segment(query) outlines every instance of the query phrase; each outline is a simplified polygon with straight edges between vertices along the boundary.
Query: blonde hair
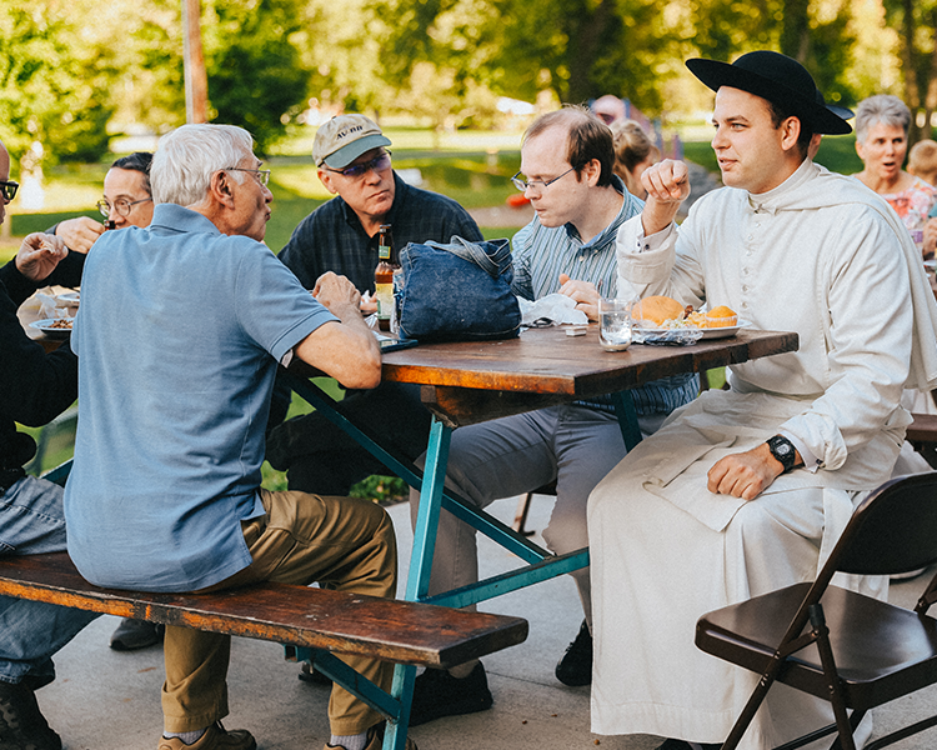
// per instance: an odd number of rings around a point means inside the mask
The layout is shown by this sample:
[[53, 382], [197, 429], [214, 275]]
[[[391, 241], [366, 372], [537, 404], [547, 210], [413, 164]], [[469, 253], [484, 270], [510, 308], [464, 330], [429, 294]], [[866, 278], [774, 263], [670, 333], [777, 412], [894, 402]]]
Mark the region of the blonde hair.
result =
[[928, 139], [920, 141], [910, 148], [907, 168], [908, 172], [928, 182], [933, 185], [937, 186], [937, 142]]
[[655, 162], [660, 160], [660, 152], [640, 125], [635, 120], [621, 120], [612, 124], [613, 144], [615, 156], [614, 172], [623, 180], [628, 191], [634, 195], [642, 196], [645, 192], [639, 181], [633, 174], [634, 168], [648, 159], [649, 156]]

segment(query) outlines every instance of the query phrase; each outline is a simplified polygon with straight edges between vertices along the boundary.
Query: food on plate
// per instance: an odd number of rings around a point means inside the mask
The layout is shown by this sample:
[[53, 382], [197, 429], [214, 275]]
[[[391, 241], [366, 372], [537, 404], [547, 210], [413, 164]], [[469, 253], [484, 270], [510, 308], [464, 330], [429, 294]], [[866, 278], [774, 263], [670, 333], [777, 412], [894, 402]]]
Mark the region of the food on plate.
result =
[[49, 323], [47, 327], [54, 329], [64, 329], [71, 330], [73, 326], [73, 319], [69, 318], [59, 318], [61, 319], [56, 319]]
[[707, 312], [695, 311], [692, 306], [683, 307], [674, 299], [664, 296], [650, 296], [636, 303], [632, 311], [632, 317], [637, 327], [652, 329], [709, 329], [734, 327], [738, 325], [738, 316], [735, 311], [724, 305], [718, 306]]
[[706, 313], [705, 327], [712, 328], [727, 327], [737, 325], [738, 320], [738, 316], [736, 312], [724, 305], [720, 305]]
[[638, 301], [632, 309], [632, 318], [639, 326], [647, 328], [659, 328], [664, 326], [668, 320], [682, 320], [685, 316], [685, 308], [674, 299], [664, 296], [651, 296]]

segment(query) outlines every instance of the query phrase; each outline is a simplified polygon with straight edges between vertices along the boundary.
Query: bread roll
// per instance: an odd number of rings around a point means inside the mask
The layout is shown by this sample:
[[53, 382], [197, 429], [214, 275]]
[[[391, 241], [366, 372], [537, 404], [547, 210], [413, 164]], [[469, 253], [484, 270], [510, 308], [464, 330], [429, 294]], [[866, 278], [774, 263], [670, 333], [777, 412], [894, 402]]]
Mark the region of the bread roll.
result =
[[638, 326], [648, 328], [660, 328], [666, 320], [679, 319], [683, 316], [684, 307], [674, 299], [664, 296], [650, 296], [636, 303], [632, 311], [632, 318]]

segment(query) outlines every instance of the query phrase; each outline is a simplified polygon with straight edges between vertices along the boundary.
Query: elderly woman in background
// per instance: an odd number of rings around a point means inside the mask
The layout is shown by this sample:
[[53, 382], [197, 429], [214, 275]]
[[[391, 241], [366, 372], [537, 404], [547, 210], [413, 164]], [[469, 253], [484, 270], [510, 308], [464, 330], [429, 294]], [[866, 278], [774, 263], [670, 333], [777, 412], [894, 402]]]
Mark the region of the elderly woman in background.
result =
[[611, 126], [615, 155], [614, 171], [623, 181], [629, 192], [643, 201], [648, 193], [643, 187], [640, 179], [643, 172], [650, 166], [660, 160], [660, 151], [652, 142], [639, 123], [632, 120], [615, 121]]
[[865, 168], [854, 176], [885, 199], [899, 215], [925, 259], [934, 257], [937, 240], [937, 219], [928, 219], [927, 214], [937, 201], [937, 189], [902, 169], [908, 147], [908, 131], [912, 113], [899, 98], [888, 95], [875, 95], [860, 102], [856, 117], [856, 150]]

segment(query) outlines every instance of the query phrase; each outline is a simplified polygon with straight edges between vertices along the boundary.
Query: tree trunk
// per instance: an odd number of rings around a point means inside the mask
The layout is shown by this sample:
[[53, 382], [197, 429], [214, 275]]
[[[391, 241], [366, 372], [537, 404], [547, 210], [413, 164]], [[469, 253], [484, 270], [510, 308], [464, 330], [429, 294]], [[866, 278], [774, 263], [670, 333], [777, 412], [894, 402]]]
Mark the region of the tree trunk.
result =
[[785, 3], [782, 30], [780, 40], [780, 51], [784, 54], [795, 59], [802, 64], [806, 64], [810, 46], [809, 25], [809, 0], [789, 0]]
[[600, 50], [600, 40], [608, 24], [612, 19], [615, 4], [613, 0], [602, 0], [598, 7], [590, 14], [580, 19], [575, 19], [568, 35], [567, 57], [570, 74], [567, 93], [565, 97], [559, 92], [562, 100], [573, 103], [583, 103], [606, 92], [594, 92], [591, 77], [592, 66]]
[[184, 41], [184, 73], [187, 123], [206, 123], [208, 110], [207, 103], [207, 75], [204, 62], [200, 31], [200, 0], [182, 0], [183, 37]]
[[920, 139], [920, 132], [917, 126], [916, 115], [922, 104], [917, 76], [916, 56], [914, 46], [914, 35], [915, 29], [913, 13], [913, 0], [902, 0], [903, 11], [901, 58], [905, 82], [905, 102], [912, 112], [912, 118], [909, 130], [909, 143], [913, 143]]

